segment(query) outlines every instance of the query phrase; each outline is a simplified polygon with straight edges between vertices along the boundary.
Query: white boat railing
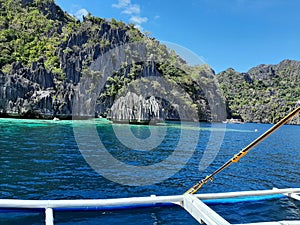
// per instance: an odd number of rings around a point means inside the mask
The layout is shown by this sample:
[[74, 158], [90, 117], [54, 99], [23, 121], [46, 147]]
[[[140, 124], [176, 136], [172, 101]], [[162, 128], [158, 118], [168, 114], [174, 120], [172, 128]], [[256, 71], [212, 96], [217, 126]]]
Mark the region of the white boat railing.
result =
[[[206, 205], [202, 200], [208, 200], [230, 198], [234, 198], [256, 196], [265, 196], [279, 194], [285, 195], [296, 200], [300, 200], [300, 188], [289, 188], [285, 189], [262, 190], [254, 191], [231, 192], [223, 193], [217, 193], [201, 194], [189, 195], [157, 196], [153, 195], [149, 197], [134, 197], [128, 198], [106, 199], [67, 200], [29, 200], [7, 199], [0, 199], [0, 208], [11, 209], [15, 208], [22, 209], [45, 209], [45, 225], [54, 225], [54, 214], [53, 210], [58, 209], [79, 210], [77, 209], [92, 207], [101, 209], [101, 207], [117, 207], [134, 205], [135, 207], [141, 206], [146, 204], [156, 206], [156, 204], [171, 203], [180, 205], [187, 211], [200, 223], [204, 223], [208, 225], [217, 225], [222, 224], [227, 225], [231, 224], [228, 222]], [[300, 221], [282, 221], [278, 222], [258, 223], [255, 224], [268, 225], [277, 225], [281, 224], [300, 225]]]

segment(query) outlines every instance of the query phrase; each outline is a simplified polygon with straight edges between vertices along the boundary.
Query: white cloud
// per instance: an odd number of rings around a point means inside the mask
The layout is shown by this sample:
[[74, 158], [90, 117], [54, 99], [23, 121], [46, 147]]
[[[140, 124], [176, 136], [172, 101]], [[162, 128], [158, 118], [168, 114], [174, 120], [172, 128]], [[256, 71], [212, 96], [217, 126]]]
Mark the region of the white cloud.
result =
[[137, 29], [143, 30], [141, 24], [145, 23], [149, 20], [148, 19], [147, 17], [143, 17], [141, 16], [141, 12], [140, 5], [131, 3], [131, 0], [118, 0], [118, 3], [116, 4], [112, 4], [112, 7], [120, 9], [122, 9], [121, 13], [124, 14], [130, 15], [129, 22], [133, 23]]
[[136, 24], [133, 26], [141, 31], [143, 30], [143, 27], [140, 25]]
[[117, 8], [124, 8], [128, 6], [129, 4], [130, 6], [131, 0], [119, 0], [118, 4], [112, 4], [112, 7]]
[[83, 9], [80, 9], [76, 12], [75, 12], [74, 16], [78, 19], [80, 20], [84, 17], [82, 16], [87, 16], [88, 15], [88, 11], [86, 9], [82, 8]]
[[147, 17], [133, 16], [130, 18], [130, 22], [134, 23], [135, 24], [139, 25], [148, 21], [148, 18]]
[[126, 9], [122, 11], [122, 13], [129, 14], [129, 15], [134, 14], [140, 14], [140, 6], [135, 4], [134, 5], [130, 5], [125, 8]]
[[156, 20], [160, 18], [160, 17], [161, 16], [157, 15], [153, 18]]

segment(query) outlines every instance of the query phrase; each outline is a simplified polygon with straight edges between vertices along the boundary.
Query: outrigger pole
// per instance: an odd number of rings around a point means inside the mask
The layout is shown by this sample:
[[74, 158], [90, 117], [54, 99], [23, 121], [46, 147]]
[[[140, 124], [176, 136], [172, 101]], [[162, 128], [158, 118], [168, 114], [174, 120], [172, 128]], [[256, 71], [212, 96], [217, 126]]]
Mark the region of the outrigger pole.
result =
[[211, 174], [197, 183], [187, 191], [186, 190], [185, 194], [193, 194], [197, 192], [201, 187], [209, 181], [213, 181], [213, 177], [217, 174], [219, 173], [232, 164], [237, 162], [251, 150], [268, 137], [277, 130], [283, 125], [287, 123], [289, 121], [299, 113], [300, 113], [300, 106], [297, 107], [297, 108], [293, 110], [293, 111], [283, 118], [277, 123], [272, 127], [256, 139], [243, 149], [237, 154], [235, 155], [221, 167]]

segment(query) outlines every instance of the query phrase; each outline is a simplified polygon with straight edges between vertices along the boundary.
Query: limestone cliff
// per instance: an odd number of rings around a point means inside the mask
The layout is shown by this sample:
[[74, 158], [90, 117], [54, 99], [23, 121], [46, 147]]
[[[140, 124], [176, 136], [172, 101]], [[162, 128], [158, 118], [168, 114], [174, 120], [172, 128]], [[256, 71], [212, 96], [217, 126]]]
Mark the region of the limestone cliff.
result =
[[[155, 119], [221, 121], [226, 113], [219, 113], [212, 105], [213, 99], [217, 97], [219, 104], [224, 100], [219, 92], [213, 93], [217, 86], [214, 82], [214, 72], [208, 67], [191, 67], [174, 52], [168, 49], [157, 41], [144, 35], [132, 25], [127, 25], [113, 19], [109, 21], [89, 15], [80, 21], [63, 12], [52, 0], [0, 0], [0, 49], [1, 53], [0, 60], [0, 116], [10, 116], [22, 118], [70, 118], [75, 115], [77, 117], [106, 116], [113, 119], [133, 119], [144, 120]], [[161, 83], [155, 81], [145, 84], [155, 90], [152, 94], [137, 89], [131, 94], [125, 90], [135, 81], [146, 79], [147, 83], [153, 76], [156, 80], [160, 78], [172, 85], [166, 91]], [[134, 48], [117, 49], [118, 47], [130, 43], [143, 43]], [[205, 84], [201, 77], [205, 77]]]
[[[102, 19], [89, 15], [80, 21], [65, 13], [51, 0], [0, 0], [0, 116], [24, 118], [57, 118], [65, 119], [101, 116], [120, 121], [179, 120], [221, 121], [227, 118], [240, 118], [247, 122], [274, 123], [298, 104], [300, 99], [300, 62], [287, 60], [275, 65], [260, 65], [244, 73], [229, 69], [217, 75], [208, 65], [190, 66], [174, 52], [154, 39], [143, 34], [132, 25], [127, 25], [119, 21]], [[292, 123], [300, 123], [297, 119]]]
[[[239, 118], [247, 122], [270, 123], [275, 123], [298, 105], [300, 104], [300, 61], [285, 60], [276, 65], [260, 65], [251, 69], [246, 73], [240, 73], [232, 69], [229, 69], [217, 75], [222, 90], [223, 90], [227, 100], [228, 118]], [[298, 116], [290, 123], [300, 124], [300, 120]]]

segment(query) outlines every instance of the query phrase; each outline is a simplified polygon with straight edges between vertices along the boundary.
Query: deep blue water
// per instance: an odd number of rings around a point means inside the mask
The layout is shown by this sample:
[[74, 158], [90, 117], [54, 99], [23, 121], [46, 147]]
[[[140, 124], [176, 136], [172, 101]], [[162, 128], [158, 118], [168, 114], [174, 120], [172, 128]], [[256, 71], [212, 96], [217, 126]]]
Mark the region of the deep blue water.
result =
[[[271, 126], [262, 124], [227, 124], [225, 128], [211, 128], [212, 124], [200, 123], [188, 123], [181, 126], [177, 123], [172, 123], [162, 126], [145, 126], [113, 125], [104, 120], [82, 121], [55, 121], [0, 119], [0, 199], [77, 199], [112, 198], [157, 195], [174, 195], [183, 193], [196, 182], [212, 172]], [[300, 187], [300, 137], [300, 126], [285, 125], [237, 163], [231, 166], [215, 177], [215, 181], [204, 186], [199, 192], [219, 192], [281, 188]], [[189, 214], [179, 207], [170, 208], [152, 208], [133, 210], [98, 212], [55, 212], [55, 224], [69, 225], [74, 224], [183, 224], [193, 225], [197, 223]], [[215, 210], [231, 223], [246, 223], [262, 221], [290, 220], [300, 220], [300, 202], [286, 198], [272, 200], [211, 206]], [[44, 224], [44, 212], [30, 212], [22, 213], [10, 212], [0, 214], [0, 224]], [[99, 141], [114, 158], [137, 170], [122, 170], [118, 167], [110, 167], [109, 161], [99, 161], [102, 155], [97, 155], [94, 151], [97, 147], [97, 141], [91, 133], [95, 127]], [[199, 171], [200, 158], [213, 156], [215, 149], [218, 154], [214, 160], [205, 170]], [[174, 151], [179, 148], [180, 152], [167, 164], [155, 169], [150, 166], [161, 163], [169, 159]], [[158, 177], [171, 173], [169, 178], [154, 184], [150, 182]], [[92, 166], [86, 162], [85, 157], [95, 158]], [[107, 174], [103, 176], [93, 169], [97, 169]], [[193, 143], [198, 143], [193, 153]], [[80, 151], [75, 139], [80, 142]], [[123, 184], [129, 181], [133, 186]], [[224, 139], [217, 139], [224, 134]], [[179, 171], [172, 174], [172, 169]], [[149, 168], [146, 173], [142, 169]], [[149, 184], [142, 186], [140, 182]], [[135, 182], [140, 185], [134, 187]], [[152, 148], [156, 143], [157, 147]]]

